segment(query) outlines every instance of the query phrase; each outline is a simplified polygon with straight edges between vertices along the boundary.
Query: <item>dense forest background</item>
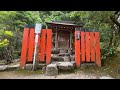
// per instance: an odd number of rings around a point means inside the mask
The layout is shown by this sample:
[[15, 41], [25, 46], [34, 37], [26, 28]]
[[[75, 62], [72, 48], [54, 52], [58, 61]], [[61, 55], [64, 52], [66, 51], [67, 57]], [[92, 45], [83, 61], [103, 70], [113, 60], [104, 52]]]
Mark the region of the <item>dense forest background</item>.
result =
[[101, 51], [101, 57], [103, 61], [104, 59], [105, 61], [106, 57], [113, 55], [117, 53], [116, 48], [119, 46], [120, 42], [120, 12], [118, 11], [0, 11], [0, 60], [2, 60], [4, 59], [6, 64], [11, 63], [13, 59], [20, 58], [21, 44], [22, 40], [23, 30], [25, 24], [30, 24], [41, 23], [46, 26], [45, 22], [50, 22], [54, 20], [74, 21], [75, 21], [76, 24], [83, 24], [85, 28], [95, 28], [99, 30], [100, 31], [101, 39], [100, 37]]

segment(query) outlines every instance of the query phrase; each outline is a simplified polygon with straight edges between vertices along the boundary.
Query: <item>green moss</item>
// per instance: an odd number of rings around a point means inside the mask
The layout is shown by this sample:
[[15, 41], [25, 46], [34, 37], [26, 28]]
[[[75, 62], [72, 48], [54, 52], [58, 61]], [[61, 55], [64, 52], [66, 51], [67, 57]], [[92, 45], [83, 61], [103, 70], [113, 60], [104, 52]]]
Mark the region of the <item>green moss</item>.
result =
[[0, 64], [4, 64], [4, 60], [0, 60]]
[[117, 49], [118, 52], [120, 52], [120, 45]]
[[34, 74], [43, 74], [42, 70], [38, 70], [34, 71], [30, 70], [24, 70], [18, 69], [14, 71], [16, 75], [17, 74], [29, 75]]

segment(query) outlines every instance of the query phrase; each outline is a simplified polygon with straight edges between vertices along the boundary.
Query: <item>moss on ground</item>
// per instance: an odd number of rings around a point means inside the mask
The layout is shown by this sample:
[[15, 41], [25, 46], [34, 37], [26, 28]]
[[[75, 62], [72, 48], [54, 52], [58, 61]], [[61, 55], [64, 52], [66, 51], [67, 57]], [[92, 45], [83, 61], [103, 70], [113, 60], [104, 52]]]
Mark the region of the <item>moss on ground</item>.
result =
[[19, 74], [23, 74], [27, 75], [36, 74], [43, 74], [43, 71], [41, 70], [31, 71], [33, 70], [23, 70], [19, 69], [14, 71], [16, 72], [14, 73]]
[[117, 55], [110, 57], [107, 58], [107, 59], [102, 62], [102, 67], [90, 66], [83, 68], [75, 69], [76, 74], [77, 73], [82, 71], [83, 72], [87, 74], [94, 74], [98, 76], [102, 76], [106, 75], [104, 76], [108, 75], [114, 78], [119, 79], [120, 79], [120, 53], [117, 54]]
[[28, 75], [26, 76], [31, 75], [43, 74], [43, 71], [41, 70], [31, 71], [33, 70], [24, 70], [20, 69], [17, 69], [13, 70], [9, 70], [4, 72], [11, 72], [17, 75]]

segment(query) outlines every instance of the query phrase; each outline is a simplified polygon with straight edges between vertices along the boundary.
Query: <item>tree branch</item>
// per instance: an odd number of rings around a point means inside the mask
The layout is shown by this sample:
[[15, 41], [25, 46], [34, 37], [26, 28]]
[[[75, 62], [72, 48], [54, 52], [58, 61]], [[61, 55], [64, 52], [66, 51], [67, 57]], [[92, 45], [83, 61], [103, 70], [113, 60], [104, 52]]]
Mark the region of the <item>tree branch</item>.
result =
[[113, 22], [114, 23], [118, 26], [120, 27], [120, 23], [115, 19], [115, 15], [111, 15], [113, 16], [110, 16], [110, 18]]

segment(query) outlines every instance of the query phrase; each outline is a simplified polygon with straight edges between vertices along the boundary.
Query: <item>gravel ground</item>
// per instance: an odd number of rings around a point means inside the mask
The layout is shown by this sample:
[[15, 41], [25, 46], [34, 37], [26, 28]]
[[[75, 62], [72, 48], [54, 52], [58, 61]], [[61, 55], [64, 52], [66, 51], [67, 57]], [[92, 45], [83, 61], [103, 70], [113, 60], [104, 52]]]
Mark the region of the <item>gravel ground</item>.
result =
[[7, 72], [0, 72], [0, 79], [113, 79], [113, 78], [107, 75], [108, 76], [100, 76], [102, 77], [98, 76], [97, 76], [93, 74], [87, 74], [80, 72], [82, 73], [78, 73], [64, 74], [60, 74], [56, 76], [47, 76], [43, 74], [38, 74], [34, 75], [36, 74], [25, 75], [21, 74], [17, 74], [13, 72], [9, 72], [11, 71]]
[[[24, 73], [18, 73], [18, 71], [4, 71], [0, 72], [0, 79], [115, 79], [113, 78], [108, 75], [99, 76], [95, 74], [92, 73], [90, 74], [85, 73], [81, 71], [76, 73], [64, 74], [60, 74], [56, 76], [47, 76], [43, 74], [36, 74], [26, 73], [28, 74]], [[14, 64], [16, 65], [11, 65], [8, 67], [19, 67], [19, 62], [18, 62], [16, 63]], [[5, 67], [1, 68], [1, 69], [5, 69], [3, 68]]]

